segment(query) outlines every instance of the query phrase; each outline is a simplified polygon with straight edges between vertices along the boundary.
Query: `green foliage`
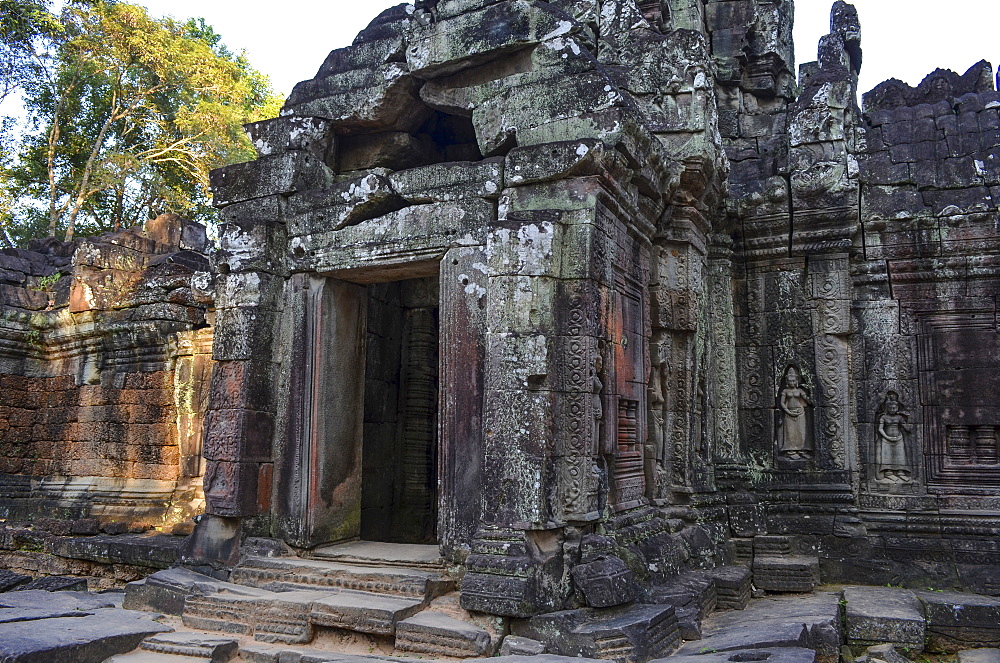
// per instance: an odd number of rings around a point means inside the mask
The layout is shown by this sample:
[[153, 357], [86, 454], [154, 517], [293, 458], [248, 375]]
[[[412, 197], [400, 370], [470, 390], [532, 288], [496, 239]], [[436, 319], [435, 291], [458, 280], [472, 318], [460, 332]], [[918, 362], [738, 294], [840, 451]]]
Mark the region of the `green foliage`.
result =
[[48, 0], [0, 0], [0, 101], [17, 89], [37, 72], [36, 50], [40, 41], [53, 38], [61, 31], [60, 23], [48, 12]]
[[208, 221], [214, 215], [208, 201], [208, 172], [215, 167], [254, 158], [254, 152], [241, 127], [244, 123], [276, 115], [279, 105], [266, 77], [253, 69], [242, 54], [233, 54], [221, 44], [221, 37], [200, 18], [184, 22], [150, 17], [142, 6], [106, 0], [79, 0], [66, 4], [59, 19], [59, 32], [50, 38], [47, 56], [39, 56], [39, 75], [23, 85], [31, 126], [18, 145], [8, 149], [7, 164], [0, 173], [0, 186], [15, 192], [6, 227], [18, 242], [36, 236], [71, 237], [135, 225], [166, 211]]

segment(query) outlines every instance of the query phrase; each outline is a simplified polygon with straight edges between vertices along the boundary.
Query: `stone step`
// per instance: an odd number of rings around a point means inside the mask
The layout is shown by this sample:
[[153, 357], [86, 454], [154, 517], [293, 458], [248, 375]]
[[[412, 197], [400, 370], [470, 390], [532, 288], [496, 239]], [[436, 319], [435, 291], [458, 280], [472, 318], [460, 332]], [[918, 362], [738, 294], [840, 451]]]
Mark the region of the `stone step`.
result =
[[408, 660], [397, 657], [386, 657], [374, 655], [360, 655], [337, 653], [319, 649], [309, 648], [248, 644], [240, 647], [240, 662], [245, 663], [381, 663], [387, 662], [396, 663]]
[[443, 573], [424, 570], [398, 567], [383, 568], [309, 559], [250, 557], [243, 560], [234, 570], [230, 578], [231, 582], [247, 586], [275, 591], [295, 589], [322, 589], [359, 591], [420, 599], [427, 602], [456, 588], [455, 581]]
[[717, 600], [717, 609], [729, 609], [742, 610], [746, 608], [750, 601], [752, 588], [752, 574], [749, 568], [744, 566], [721, 566], [704, 572], [715, 580]]
[[787, 555], [779, 556], [755, 556], [753, 564], [753, 583], [759, 589], [774, 592], [805, 593], [812, 592], [819, 583], [819, 557]]
[[311, 619], [314, 624], [340, 628], [353, 631], [381, 635], [392, 635], [396, 633], [397, 622], [407, 618], [420, 610], [424, 604], [423, 600], [418, 599], [350, 591], [341, 591], [312, 604]]
[[329, 592], [309, 591], [272, 592], [258, 589], [252, 594], [240, 594], [218, 593], [205, 596], [195, 596], [187, 599], [182, 618], [183, 624], [189, 628], [251, 636], [261, 642], [304, 643], [312, 640], [314, 632], [310, 616], [313, 603], [330, 595]]
[[222, 593], [190, 597], [186, 600], [182, 621], [188, 628], [250, 636], [261, 642], [296, 644], [308, 643], [313, 639], [316, 626], [333, 627], [356, 632], [394, 636], [397, 622], [414, 614], [424, 606], [422, 598], [412, 598], [346, 590], [334, 591], [302, 590], [282, 592], [245, 588], [251, 592], [238, 594]]
[[869, 645], [889, 644], [918, 653], [924, 650], [926, 633], [926, 623], [923, 604], [916, 594], [904, 588], [853, 586], [845, 588], [843, 593], [847, 641], [857, 654]]
[[492, 645], [491, 637], [487, 631], [475, 625], [451, 617], [442, 613], [426, 611], [399, 622], [396, 628], [395, 646], [398, 651], [439, 656], [465, 658], [488, 655]]
[[790, 539], [786, 536], [770, 535], [759, 535], [753, 538], [753, 552], [755, 556], [765, 556], [788, 555], [792, 553], [792, 548]]
[[915, 593], [924, 605], [926, 620], [927, 649], [935, 653], [952, 653], [971, 648], [993, 648], [1000, 647], [1000, 598], [948, 591], [916, 591]]
[[114, 656], [103, 662], [106, 663], [215, 663], [209, 658], [200, 656], [196, 657], [178, 654], [169, 654], [145, 651], [140, 650], [132, 653]]
[[236, 657], [239, 649], [237, 639], [186, 632], [175, 632], [153, 636], [144, 640], [140, 647], [143, 651], [181, 656], [194, 657], [200, 657], [213, 663], [226, 663]]
[[364, 541], [351, 542], [318, 547], [308, 554], [308, 558], [312, 559], [364, 566], [372, 566], [383, 567], [388, 566], [437, 571], [447, 568], [447, 562], [441, 557], [438, 546], [433, 545], [389, 543]]

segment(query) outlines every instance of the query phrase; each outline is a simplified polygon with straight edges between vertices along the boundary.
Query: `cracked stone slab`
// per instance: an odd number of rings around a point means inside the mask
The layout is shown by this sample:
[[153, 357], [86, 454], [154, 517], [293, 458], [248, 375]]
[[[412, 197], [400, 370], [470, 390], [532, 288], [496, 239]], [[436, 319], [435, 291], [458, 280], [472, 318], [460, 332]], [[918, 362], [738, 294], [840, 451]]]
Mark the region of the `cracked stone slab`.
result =
[[682, 656], [693, 656], [708, 652], [720, 652], [755, 649], [788, 648], [805, 648], [815, 650], [820, 663], [832, 663], [839, 660], [841, 642], [840, 593], [821, 592], [810, 595], [771, 597], [754, 601], [744, 610], [720, 612], [709, 616], [703, 624], [702, 640], [684, 643], [676, 654]]
[[310, 618], [313, 624], [335, 627], [353, 631], [383, 635], [393, 635], [398, 621], [405, 619], [419, 610], [423, 604], [422, 599], [380, 595], [363, 592], [342, 591], [312, 603]]
[[709, 650], [697, 655], [677, 655], [662, 659], [657, 659], [649, 663], [815, 663], [817, 656], [816, 651], [808, 648], [790, 647], [775, 647], [771, 648], [761, 648], [745, 649], [723, 652], [714, 652]]
[[876, 644], [892, 644], [904, 649], [918, 652], [924, 649], [926, 630], [924, 607], [917, 595], [910, 590], [887, 587], [872, 587], [852, 586], [844, 589], [846, 635], [851, 646], [866, 646]]
[[1000, 598], [957, 592], [915, 591], [924, 606], [927, 625], [927, 648], [931, 651], [945, 653], [954, 653], [969, 647], [1000, 647]]
[[193, 657], [201, 657], [212, 663], [226, 663], [237, 656], [239, 648], [237, 640], [225, 637], [186, 632], [175, 632], [153, 636], [144, 640], [140, 647], [147, 652]]
[[98, 609], [93, 614], [81, 617], [44, 619], [25, 624], [20, 622], [0, 624], [0, 661], [7, 663], [42, 663], [56, 661], [60, 663], [101, 663], [111, 656], [132, 651], [147, 637], [172, 630], [170, 627], [153, 621], [148, 614], [114, 609]]
[[487, 654], [491, 644], [490, 634], [478, 626], [456, 619], [444, 614], [431, 611], [425, 611], [399, 622], [396, 627], [396, 648], [401, 651], [436, 655], [462, 657], [479, 656]]

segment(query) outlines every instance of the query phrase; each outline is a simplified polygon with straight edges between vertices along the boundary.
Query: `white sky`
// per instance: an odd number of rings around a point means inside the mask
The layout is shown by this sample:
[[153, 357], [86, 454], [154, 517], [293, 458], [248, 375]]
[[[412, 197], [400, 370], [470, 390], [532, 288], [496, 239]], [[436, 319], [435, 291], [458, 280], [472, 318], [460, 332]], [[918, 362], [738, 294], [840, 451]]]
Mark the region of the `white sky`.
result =
[[[201, 16], [222, 35], [224, 43], [235, 51], [246, 50], [253, 66], [271, 77], [274, 90], [286, 96], [296, 82], [312, 77], [330, 50], [350, 44], [356, 34], [384, 9], [399, 3], [395, 0], [288, 0], [256, 6], [241, 0], [132, 0], [146, 5], [154, 15], [170, 14], [178, 18]], [[854, 0], [861, 17], [864, 60], [860, 88], [862, 94], [892, 76], [914, 85], [938, 66], [962, 73], [982, 58], [1000, 66], [1000, 2], [994, 0]], [[796, 33], [797, 63], [815, 60], [818, 39], [829, 31], [829, 11], [833, 0], [796, 0]]]

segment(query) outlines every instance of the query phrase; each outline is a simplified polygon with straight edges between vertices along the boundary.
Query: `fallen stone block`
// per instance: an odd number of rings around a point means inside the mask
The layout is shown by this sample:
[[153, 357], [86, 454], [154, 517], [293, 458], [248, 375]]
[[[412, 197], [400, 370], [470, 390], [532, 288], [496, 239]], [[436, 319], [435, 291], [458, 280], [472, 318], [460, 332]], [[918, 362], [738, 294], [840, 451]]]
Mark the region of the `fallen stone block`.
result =
[[869, 646], [864, 654], [855, 659], [855, 663], [908, 663], [908, 659], [897, 652], [895, 645], [889, 644]]
[[0, 570], [0, 592], [6, 592], [11, 590], [30, 581], [32, 577], [7, 570]]
[[902, 649], [917, 652], [923, 651], [926, 629], [923, 604], [913, 592], [903, 589], [883, 587], [869, 587], [853, 586], [844, 589], [846, 634], [849, 644], [855, 649], [881, 644], [892, 644]]
[[397, 623], [395, 641], [396, 649], [400, 651], [435, 655], [461, 657], [472, 657], [487, 654], [491, 647], [491, 639], [488, 632], [479, 627], [443, 614], [430, 611], [425, 611]]
[[513, 625], [514, 634], [543, 642], [549, 651], [565, 656], [578, 656], [634, 663], [666, 655], [675, 648], [681, 638], [674, 609], [670, 606], [632, 605], [624, 607], [571, 610], [539, 615], [521, 624]]
[[924, 606], [926, 621], [927, 650], [936, 653], [954, 653], [970, 647], [1000, 647], [1000, 599], [973, 594], [950, 592], [917, 591], [916, 594]]
[[783, 648], [806, 648], [815, 650], [820, 663], [833, 663], [839, 660], [841, 643], [840, 594], [831, 592], [824, 592], [810, 595], [771, 597], [752, 602], [746, 610], [719, 612], [708, 617], [703, 624], [702, 640], [684, 643], [678, 651], [678, 655], [697, 655], [707, 652], [721, 652], [741, 650]]
[[764, 663], [816, 663], [816, 653], [813, 649], [794, 647], [773, 647], [775, 648], [745, 649], [723, 652], [713, 652], [709, 650], [697, 655], [677, 655], [662, 659], [658, 659], [649, 663]]
[[819, 560], [815, 557], [786, 555], [782, 556], [755, 556], [753, 563], [753, 583], [757, 588], [773, 592], [805, 593], [813, 590], [819, 582]]
[[661, 605], [669, 605], [674, 607], [677, 618], [681, 636], [685, 640], [697, 640], [701, 638], [702, 621], [717, 608], [717, 592], [714, 579], [702, 572], [690, 572], [678, 576], [661, 585], [654, 587], [647, 592], [645, 602]]
[[81, 578], [54, 576], [47, 576], [33, 579], [25, 584], [15, 588], [14, 591], [28, 591], [35, 590], [51, 592], [62, 591], [87, 592], [87, 579]]
[[239, 586], [217, 580], [211, 577], [180, 567], [158, 571], [142, 580], [127, 584], [123, 606], [125, 609], [157, 612], [179, 616], [183, 612], [185, 599], [190, 596], [201, 596], [222, 591], [239, 591]]
[[637, 585], [633, 574], [619, 557], [611, 555], [586, 564], [577, 565], [572, 571], [573, 581], [583, 594], [589, 606], [597, 608], [621, 605], [632, 602], [637, 596]]
[[174, 632], [153, 636], [143, 641], [140, 649], [150, 652], [193, 657], [201, 657], [212, 663], [226, 663], [236, 657], [239, 651], [238, 642], [231, 638], [193, 633]]
[[147, 614], [114, 609], [101, 609], [90, 615], [77, 618], [63, 618], [45, 619], [33, 622], [29, 629], [22, 623], [0, 624], [0, 661], [7, 663], [33, 663], [45, 661], [59, 661], [63, 663], [100, 663], [112, 656], [132, 651], [148, 636], [173, 630], [168, 626], [152, 621]]
[[223, 594], [215, 594], [189, 597], [185, 602], [182, 618], [182, 623], [189, 628], [251, 636], [257, 623], [258, 600], [272, 593], [259, 590], [259, 595]]
[[111, 593], [103, 594], [94, 594], [73, 591], [51, 592], [40, 590], [28, 590], [7, 593], [0, 597], [0, 608], [12, 608], [91, 612], [101, 609], [117, 608], [120, 594]]
[[752, 578], [752, 572], [747, 566], [723, 566], [704, 571], [705, 574], [715, 580], [717, 603], [717, 609], [729, 609], [742, 610], [746, 608], [751, 598]]
[[62, 617], [79, 617], [86, 616], [93, 613], [76, 610], [35, 608], [0, 608], [0, 624], [8, 623], [34, 621], [41, 619], [48, 619]]
[[501, 645], [500, 652], [500, 657], [515, 656], [537, 656], [545, 653], [545, 644], [536, 640], [512, 635], [508, 635], [504, 639]]

